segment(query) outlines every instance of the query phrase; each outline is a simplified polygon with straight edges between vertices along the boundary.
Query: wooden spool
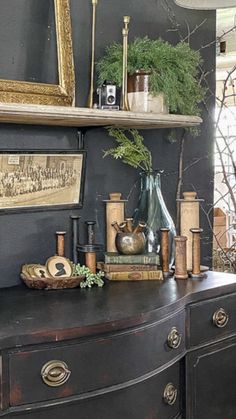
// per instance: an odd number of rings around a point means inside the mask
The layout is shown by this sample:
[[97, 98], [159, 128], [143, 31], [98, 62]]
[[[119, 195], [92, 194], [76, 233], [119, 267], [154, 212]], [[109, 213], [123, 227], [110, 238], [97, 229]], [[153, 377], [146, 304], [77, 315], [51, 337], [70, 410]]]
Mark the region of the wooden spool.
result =
[[121, 193], [116, 193], [114, 192], [109, 194], [109, 200], [103, 200], [106, 204], [106, 248], [107, 252], [117, 252], [117, 249], [115, 243], [116, 234], [117, 234], [115, 229], [112, 225], [112, 223], [116, 221], [118, 225], [124, 221], [125, 215], [124, 216], [125, 210], [125, 202], [127, 202], [127, 200], [122, 200], [121, 197]]
[[85, 262], [86, 266], [90, 269], [92, 273], [96, 273], [96, 262], [97, 264], [96, 257], [96, 253], [94, 252], [89, 252], [85, 254]]
[[177, 200], [180, 202], [180, 236], [186, 236], [188, 240], [187, 241], [187, 247], [186, 251], [187, 255], [187, 270], [190, 271], [192, 270], [192, 234], [190, 230], [192, 228], [199, 228], [199, 206], [201, 205], [198, 203], [204, 200], [200, 199], [196, 199], [197, 195], [196, 192], [184, 192], [183, 195], [184, 199]]
[[65, 256], [65, 236], [66, 232], [64, 231], [58, 231], [54, 234], [56, 234], [56, 254], [59, 256]]
[[161, 228], [161, 250], [162, 266], [162, 270], [164, 274], [164, 275], [169, 274], [169, 233], [170, 229], [168, 228]]
[[191, 276], [194, 277], [200, 277], [204, 275], [201, 272], [201, 264], [200, 266], [201, 260], [201, 255], [200, 240], [200, 236], [203, 231], [204, 230], [200, 228], [196, 229], [194, 227], [191, 231], [193, 237], [192, 244], [192, 256], [193, 264]]
[[178, 279], [187, 279], [188, 277], [186, 259], [186, 247], [187, 237], [183, 236], [176, 236], [174, 237], [175, 243], [175, 278]]

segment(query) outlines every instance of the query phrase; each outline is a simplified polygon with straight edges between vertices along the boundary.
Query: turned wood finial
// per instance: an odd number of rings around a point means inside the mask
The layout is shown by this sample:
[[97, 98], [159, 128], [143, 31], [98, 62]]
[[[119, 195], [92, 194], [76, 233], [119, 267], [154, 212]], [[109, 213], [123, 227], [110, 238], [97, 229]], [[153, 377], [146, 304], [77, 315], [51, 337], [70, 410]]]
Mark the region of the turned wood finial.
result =
[[117, 192], [111, 192], [113, 193], [109, 193], [109, 199], [112, 201], [120, 201], [121, 199], [121, 193]]
[[191, 201], [196, 199], [197, 195], [198, 194], [194, 191], [190, 191], [188, 192], [183, 192], [183, 194], [184, 200]]

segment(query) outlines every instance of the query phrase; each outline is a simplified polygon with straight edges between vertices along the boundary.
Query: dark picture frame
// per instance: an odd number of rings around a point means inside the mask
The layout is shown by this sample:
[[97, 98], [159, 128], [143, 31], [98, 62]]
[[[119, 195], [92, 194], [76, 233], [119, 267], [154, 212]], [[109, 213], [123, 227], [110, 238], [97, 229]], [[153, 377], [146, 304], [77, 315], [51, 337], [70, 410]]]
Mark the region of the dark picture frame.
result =
[[31, 211], [55, 210], [66, 209], [74, 209], [83, 207], [83, 199], [85, 175], [86, 152], [82, 150], [17, 150], [0, 151], [0, 213]]

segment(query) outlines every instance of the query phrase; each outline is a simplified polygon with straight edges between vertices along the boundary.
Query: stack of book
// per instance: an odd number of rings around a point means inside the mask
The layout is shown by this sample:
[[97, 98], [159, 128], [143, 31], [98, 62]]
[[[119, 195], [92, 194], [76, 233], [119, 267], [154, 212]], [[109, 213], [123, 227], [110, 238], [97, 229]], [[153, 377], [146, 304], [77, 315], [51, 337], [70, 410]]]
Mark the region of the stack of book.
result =
[[98, 268], [105, 272], [105, 277], [110, 280], [124, 281], [141, 280], [163, 280], [163, 274], [161, 269], [159, 266], [160, 261], [159, 257], [156, 253], [152, 253], [137, 255], [124, 255], [117, 253], [105, 253], [105, 262], [98, 262]]

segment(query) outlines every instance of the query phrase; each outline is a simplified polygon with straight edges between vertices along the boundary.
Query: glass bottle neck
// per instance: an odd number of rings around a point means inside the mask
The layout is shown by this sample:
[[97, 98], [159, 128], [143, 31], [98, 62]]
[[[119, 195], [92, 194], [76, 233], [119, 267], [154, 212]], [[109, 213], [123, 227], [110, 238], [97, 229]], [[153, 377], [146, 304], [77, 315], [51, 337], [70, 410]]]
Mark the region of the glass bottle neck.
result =
[[141, 179], [141, 190], [151, 190], [157, 187], [160, 188], [161, 188], [161, 179], [160, 172], [156, 171], [151, 171], [153, 172], [142, 172], [140, 173]]

